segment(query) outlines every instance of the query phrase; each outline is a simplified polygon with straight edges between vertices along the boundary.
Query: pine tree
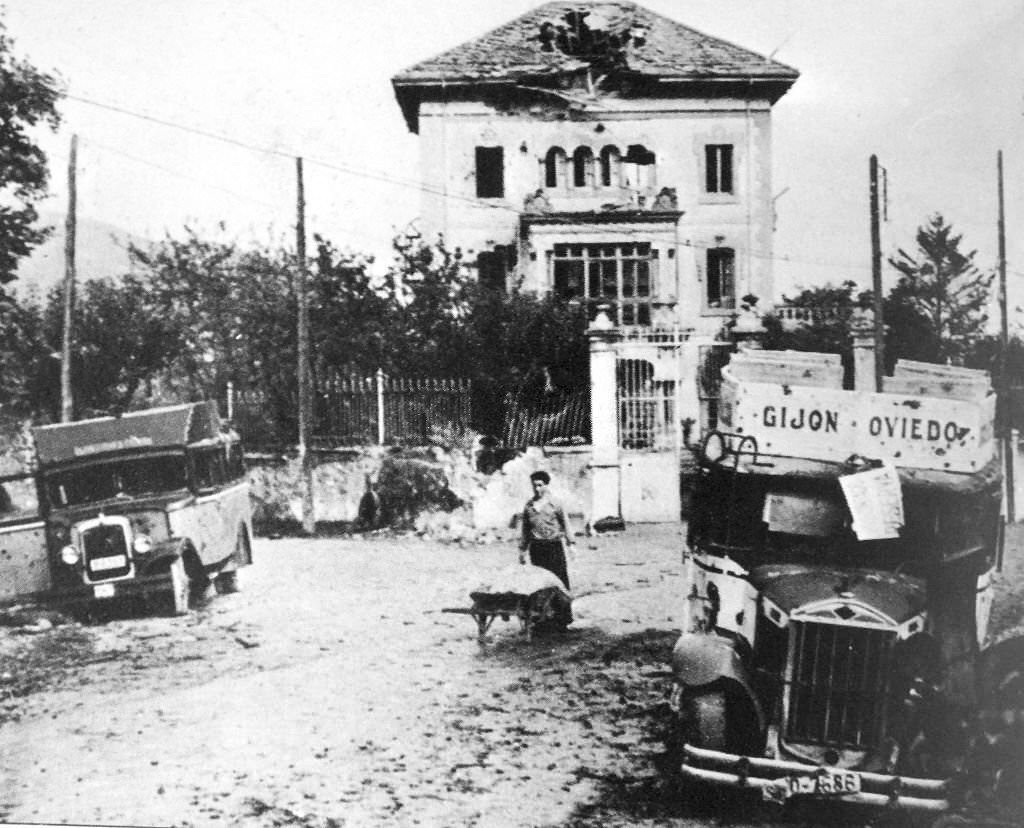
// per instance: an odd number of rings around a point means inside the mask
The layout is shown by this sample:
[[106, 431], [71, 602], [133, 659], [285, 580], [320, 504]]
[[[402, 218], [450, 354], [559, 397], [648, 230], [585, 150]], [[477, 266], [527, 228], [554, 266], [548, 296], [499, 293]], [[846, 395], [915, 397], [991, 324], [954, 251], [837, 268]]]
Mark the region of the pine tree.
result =
[[[886, 316], [895, 350], [914, 354], [917, 358], [960, 364], [977, 340], [984, 336], [988, 318], [986, 311], [995, 272], [984, 272], [974, 262], [976, 251], [961, 251], [962, 236], [954, 233], [953, 229], [940, 214], [934, 214], [916, 233], [917, 250], [914, 256], [902, 249], [888, 261], [902, 275], [887, 299]], [[900, 325], [898, 331], [890, 321], [905, 316], [918, 318], [922, 325]], [[928, 331], [927, 344], [921, 341], [921, 328]], [[910, 335], [914, 341], [903, 342]]]

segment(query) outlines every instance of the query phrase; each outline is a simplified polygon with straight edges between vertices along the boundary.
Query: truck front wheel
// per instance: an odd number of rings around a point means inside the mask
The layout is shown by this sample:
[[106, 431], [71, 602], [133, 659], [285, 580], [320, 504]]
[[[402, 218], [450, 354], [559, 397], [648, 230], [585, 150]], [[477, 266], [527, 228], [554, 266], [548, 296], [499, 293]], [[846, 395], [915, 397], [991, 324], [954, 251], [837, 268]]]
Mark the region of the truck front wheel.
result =
[[677, 723], [679, 739], [682, 743], [709, 749], [724, 750], [727, 745], [726, 693], [722, 688], [698, 693], [684, 695], [681, 700]]

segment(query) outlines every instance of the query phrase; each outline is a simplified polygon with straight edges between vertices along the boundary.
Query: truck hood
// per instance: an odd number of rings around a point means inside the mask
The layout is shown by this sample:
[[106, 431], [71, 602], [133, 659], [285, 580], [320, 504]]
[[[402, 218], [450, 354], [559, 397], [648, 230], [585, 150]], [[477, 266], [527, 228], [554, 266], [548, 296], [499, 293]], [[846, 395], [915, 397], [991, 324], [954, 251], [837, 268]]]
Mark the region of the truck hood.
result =
[[750, 579], [760, 593], [788, 614], [804, 608], [831, 604], [867, 607], [900, 625], [922, 612], [925, 606], [926, 594], [924, 581], [908, 576], [874, 570], [831, 567], [811, 567], [800, 565], [767, 565], [751, 571]]

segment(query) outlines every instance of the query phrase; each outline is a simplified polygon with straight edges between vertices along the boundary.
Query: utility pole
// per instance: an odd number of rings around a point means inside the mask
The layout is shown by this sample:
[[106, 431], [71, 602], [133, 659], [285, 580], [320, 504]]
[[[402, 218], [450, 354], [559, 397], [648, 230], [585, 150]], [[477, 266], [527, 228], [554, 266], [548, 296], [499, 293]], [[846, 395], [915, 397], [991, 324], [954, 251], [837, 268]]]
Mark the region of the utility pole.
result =
[[1008, 308], [1005, 238], [1004, 186], [1003, 167], [1003, 154], [1000, 149], [997, 154], [998, 196], [998, 239], [999, 299], [1001, 318], [999, 373], [1000, 395], [1002, 399], [1003, 427], [1003, 450], [1005, 474], [1007, 522], [1015, 523], [1015, 486], [1014, 473], [1015, 447], [1013, 443], [1013, 431], [1009, 413], [1009, 386], [1007, 380], [1007, 362], [1009, 343]]
[[76, 232], [76, 192], [77, 134], [73, 134], [71, 140], [68, 173], [69, 204], [66, 221], [65, 256], [65, 275], [63, 293], [62, 347], [61, 362], [61, 394], [62, 406], [61, 421], [67, 423], [73, 420], [72, 363], [73, 317], [74, 312], [76, 271], [75, 264]]
[[884, 327], [881, 264], [878, 164], [877, 155], [870, 155], [870, 209], [874, 314], [875, 379], [876, 391], [882, 392], [884, 357]]
[[310, 536], [315, 532], [311, 458], [309, 452], [309, 441], [312, 407], [311, 380], [309, 366], [310, 343], [309, 338], [309, 307], [306, 259], [305, 205], [302, 157], [296, 157], [297, 185], [297, 262], [298, 270], [296, 284], [298, 303], [298, 390], [299, 457], [301, 469], [301, 490], [303, 531]]

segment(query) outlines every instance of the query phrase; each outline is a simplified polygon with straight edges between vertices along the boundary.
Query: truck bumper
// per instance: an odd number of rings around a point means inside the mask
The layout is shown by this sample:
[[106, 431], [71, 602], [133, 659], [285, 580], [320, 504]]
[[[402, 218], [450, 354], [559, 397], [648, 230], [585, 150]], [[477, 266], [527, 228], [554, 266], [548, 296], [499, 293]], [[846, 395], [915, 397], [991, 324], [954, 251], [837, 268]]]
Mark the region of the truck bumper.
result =
[[171, 588], [171, 576], [165, 572], [157, 574], [136, 576], [122, 580], [104, 582], [97, 584], [77, 584], [73, 586], [54, 589], [41, 596], [46, 603], [58, 606], [74, 606], [120, 598], [145, 596]]
[[[751, 790], [760, 789], [763, 799], [782, 803], [792, 796], [826, 798], [820, 794], [791, 794], [790, 777], [815, 777], [838, 769], [784, 760], [742, 756], [686, 745], [681, 770], [685, 778], [713, 785]], [[827, 798], [849, 803], [922, 812], [943, 812], [950, 808], [947, 781], [858, 771], [852, 771], [860, 777], [860, 791], [856, 793], [830, 794]]]

